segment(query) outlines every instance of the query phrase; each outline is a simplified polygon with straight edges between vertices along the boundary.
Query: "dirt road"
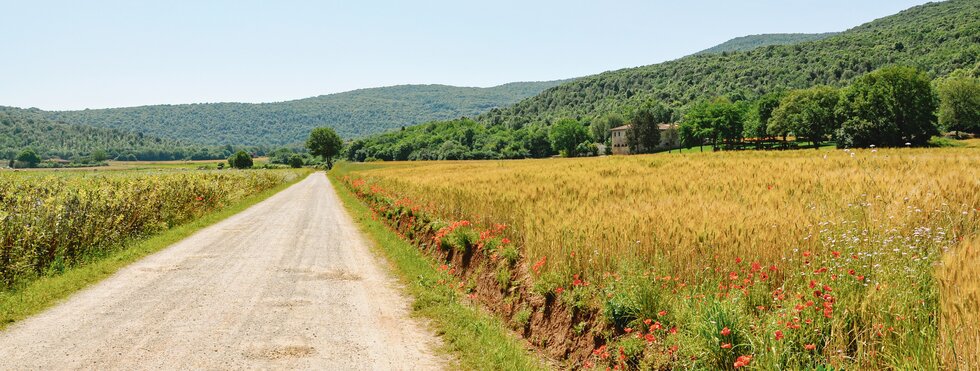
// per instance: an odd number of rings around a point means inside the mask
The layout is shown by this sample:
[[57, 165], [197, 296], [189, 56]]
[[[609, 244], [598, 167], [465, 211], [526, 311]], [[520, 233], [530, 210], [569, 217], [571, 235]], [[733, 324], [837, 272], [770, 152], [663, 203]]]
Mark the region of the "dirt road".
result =
[[408, 316], [408, 304], [378, 258], [372, 255], [323, 173], [318, 173], [233, 217], [205, 229], [164, 250], [127, 267], [102, 282], [76, 294], [62, 304], [0, 332], [0, 369], [240, 369], [439, 369], [446, 365], [432, 350], [439, 340]]

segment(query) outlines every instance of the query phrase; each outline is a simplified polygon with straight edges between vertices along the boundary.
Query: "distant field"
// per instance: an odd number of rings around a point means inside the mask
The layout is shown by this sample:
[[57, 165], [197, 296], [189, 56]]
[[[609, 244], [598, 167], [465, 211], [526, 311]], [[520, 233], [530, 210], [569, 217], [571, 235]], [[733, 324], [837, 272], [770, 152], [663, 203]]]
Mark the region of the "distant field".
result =
[[[227, 167], [228, 165], [227, 160], [188, 160], [166, 161], [118, 161], [112, 160], [107, 162], [107, 166], [76, 167], [56, 168], [40, 168], [16, 169], [16, 171], [43, 172], [65, 172], [106, 171], [127, 170], [131, 171], [161, 169], [217, 169], [218, 164], [223, 164]], [[260, 167], [268, 163], [269, 157], [257, 157], [253, 159], [255, 167]], [[11, 171], [15, 169], [0, 169], [0, 171]]]
[[[980, 154], [973, 141], [962, 148], [659, 154], [646, 156], [504, 161], [343, 164], [339, 170], [359, 195], [409, 237], [433, 227], [456, 248], [469, 246], [456, 230], [480, 234], [478, 248], [493, 261], [510, 254], [496, 243], [485, 245], [499, 224], [507, 227], [500, 235], [520, 251], [519, 275], [529, 276], [531, 296], [552, 297], [568, 308], [586, 308], [599, 317], [592, 321], [572, 310], [573, 321], [530, 339], [537, 344], [542, 337], [595, 336], [603, 346], [577, 360], [579, 366], [602, 366], [730, 369], [742, 363], [760, 369], [792, 369], [817, 367], [927, 369], [964, 365], [976, 351], [977, 307], [953, 307], [952, 293], [941, 295], [937, 267], [961, 254], [972, 256], [967, 245], [980, 229]], [[526, 305], [533, 314], [556, 309], [507, 288], [501, 275], [503, 301], [511, 306]], [[945, 287], [976, 287], [976, 277], [966, 273], [950, 274], [948, 267], [941, 276]], [[526, 320], [527, 315], [518, 311], [502, 310], [512, 320]], [[415, 225], [428, 220], [438, 221], [426, 227]], [[485, 295], [477, 283], [473, 294]]]

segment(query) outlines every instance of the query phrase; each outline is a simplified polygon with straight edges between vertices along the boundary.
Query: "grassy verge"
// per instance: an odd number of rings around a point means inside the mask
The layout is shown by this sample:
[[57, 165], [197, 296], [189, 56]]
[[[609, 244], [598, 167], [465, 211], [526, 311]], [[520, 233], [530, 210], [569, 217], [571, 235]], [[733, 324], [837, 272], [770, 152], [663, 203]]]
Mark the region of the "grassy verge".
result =
[[375, 247], [393, 264], [395, 272], [406, 285], [410, 294], [414, 297], [413, 310], [418, 314], [430, 319], [446, 344], [446, 350], [458, 357], [462, 367], [470, 369], [517, 370], [547, 369], [545, 365], [522, 344], [504, 325], [501, 321], [489, 314], [466, 304], [462, 295], [439, 282], [452, 279], [448, 274], [438, 271], [435, 263], [416, 248], [399, 237], [379, 221], [372, 218], [371, 210], [362, 203], [338, 180], [336, 171], [329, 178], [342, 201], [361, 230], [375, 243]]
[[207, 215], [193, 221], [168, 230], [147, 239], [133, 241], [127, 246], [105, 257], [68, 270], [60, 274], [39, 278], [14, 291], [0, 292], [0, 329], [39, 312], [56, 304], [70, 295], [113, 274], [121, 268], [179, 241], [202, 229], [232, 216], [304, 179], [308, 175], [304, 174], [279, 186], [251, 196], [234, 205]]

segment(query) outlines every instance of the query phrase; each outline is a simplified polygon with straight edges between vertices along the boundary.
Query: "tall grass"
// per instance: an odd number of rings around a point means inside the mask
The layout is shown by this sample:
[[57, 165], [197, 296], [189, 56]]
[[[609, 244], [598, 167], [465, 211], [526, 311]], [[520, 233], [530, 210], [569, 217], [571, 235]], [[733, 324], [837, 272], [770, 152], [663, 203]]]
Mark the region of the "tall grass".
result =
[[940, 340], [943, 345], [941, 356], [949, 369], [968, 370], [980, 369], [980, 237], [964, 240], [950, 253], [944, 258], [937, 274], [939, 279], [941, 299]]
[[138, 239], [185, 222], [254, 194], [274, 187], [298, 175], [291, 172], [252, 171], [248, 172], [116, 172], [106, 175], [93, 175], [89, 173], [0, 173], [0, 289], [11, 289], [42, 275], [57, 273], [91, 259], [106, 255], [129, 240]]
[[[610, 326], [609, 345], [623, 350], [625, 360], [599, 351], [594, 363], [633, 367], [758, 368], [806, 368], [823, 366], [856, 368], [938, 368], [949, 364], [938, 355], [946, 347], [939, 335], [940, 289], [933, 268], [961, 237], [975, 235], [980, 227], [980, 150], [964, 149], [925, 149], [682, 154], [553, 160], [373, 164], [369, 169], [348, 164], [351, 176], [422, 207], [425, 212], [447, 220], [469, 220], [478, 225], [508, 224], [507, 237], [517, 243], [528, 262], [545, 262], [529, 274], [549, 290], [560, 286], [559, 295], [582, 297], [578, 290], [589, 291], [588, 304], [606, 314]], [[573, 285], [575, 274], [595, 284], [586, 288]], [[727, 335], [721, 335], [717, 323], [730, 324]], [[650, 337], [645, 348], [632, 343]], [[738, 364], [739, 356], [750, 356], [748, 363]], [[660, 319], [657, 329], [645, 324]]]

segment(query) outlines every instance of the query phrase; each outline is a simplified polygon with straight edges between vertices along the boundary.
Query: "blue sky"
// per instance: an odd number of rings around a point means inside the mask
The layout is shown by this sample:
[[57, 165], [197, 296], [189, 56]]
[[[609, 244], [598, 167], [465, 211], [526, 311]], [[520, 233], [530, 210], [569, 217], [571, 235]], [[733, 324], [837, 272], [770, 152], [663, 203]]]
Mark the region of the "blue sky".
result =
[[434, 83], [467, 86], [491, 86], [514, 81], [535, 81], [568, 78], [671, 60], [713, 46], [734, 37], [760, 33], [840, 31], [927, 1], [917, 0], [793, 0], [587, 1], [369, 1], [20, 1], [0, 0], [0, 105], [54, 109], [102, 108], [170, 103], [235, 102], [274, 102], [370, 87], [415, 83]]

